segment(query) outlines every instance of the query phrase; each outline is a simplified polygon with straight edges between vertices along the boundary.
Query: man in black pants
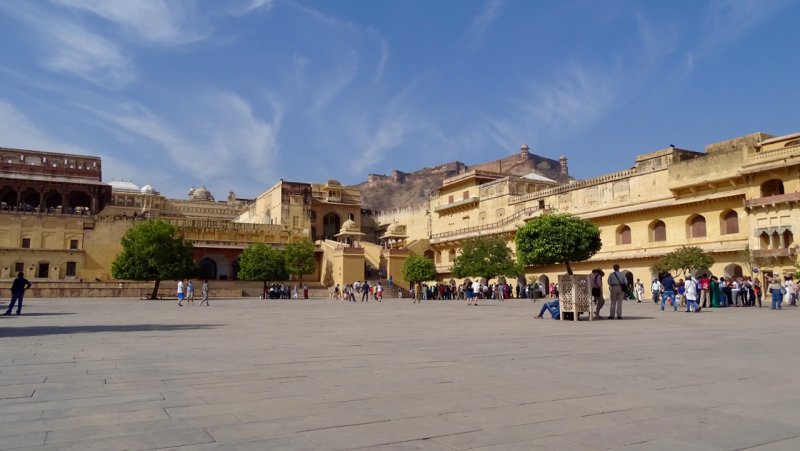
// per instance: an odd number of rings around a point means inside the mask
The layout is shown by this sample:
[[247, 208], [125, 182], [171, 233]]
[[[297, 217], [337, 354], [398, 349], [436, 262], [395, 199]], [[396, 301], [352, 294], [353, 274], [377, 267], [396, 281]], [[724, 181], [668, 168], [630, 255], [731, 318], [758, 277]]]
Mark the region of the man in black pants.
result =
[[369, 287], [370, 289], [368, 282], [365, 280], [361, 286], [362, 294], [361, 301], [362, 303], [366, 299], [367, 303], [369, 300]]
[[17, 277], [14, 281], [11, 288], [11, 300], [8, 308], [4, 315], [10, 315], [15, 303], [17, 304], [16, 314], [21, 316], [21, 309], [25, 290], [31, 287], [31, 283], [25, 278], [23, 272], [19, 272]]

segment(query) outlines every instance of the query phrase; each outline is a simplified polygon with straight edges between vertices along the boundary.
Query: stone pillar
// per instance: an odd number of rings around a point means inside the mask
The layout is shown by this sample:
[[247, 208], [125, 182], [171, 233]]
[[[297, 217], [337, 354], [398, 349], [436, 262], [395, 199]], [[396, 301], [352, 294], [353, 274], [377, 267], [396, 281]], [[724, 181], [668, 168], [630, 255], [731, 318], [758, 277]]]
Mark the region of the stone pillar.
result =
[[388, 249], [383, 252], [386, 259], [386, 264], [387, 278], [391, 275], [393, 280], [393, 284], [404, 287], [408, 287], [408, 281], [405, 281], [402, 277], [402, 269], [406, 261], [410, 254], [407, 249]]
[[351, 284], [357, 281], [364, 280], [364, 268], [365, 258], [363, 248], [347, 247], [338, 247], [334, 254], [334, 267], [340, 269], [339, 273], [333, 275], [334, 281], [342, 287], [346, 284]]

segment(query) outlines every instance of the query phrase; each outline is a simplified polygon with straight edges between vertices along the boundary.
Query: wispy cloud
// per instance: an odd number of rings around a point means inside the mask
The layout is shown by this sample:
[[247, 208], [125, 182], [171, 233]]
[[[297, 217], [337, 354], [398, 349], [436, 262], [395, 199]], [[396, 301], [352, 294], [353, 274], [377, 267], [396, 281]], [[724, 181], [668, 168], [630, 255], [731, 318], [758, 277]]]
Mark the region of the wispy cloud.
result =
[[54, 152], [101, 156], [102, 160], [104, 179], [130, 179], [133, 175], [142, 172], [134, 165], [130, 164], [104, 152], [96, 152], [75, 144], [70, 143], [59, 137], [50, 135], [37, 126], [28, 116], [8, 102], [0, 100], [0, 134], [3, 138], [2, 146], [7, 147]]
[[504, 6], [504, 0], [488, 0], [485, 5], [483, 11], [474, 18], [470, 27], [470, 35], [473, 40], [476, 40], [483, 36], [486, 31], [493, 25], [502, 13]]
[[269, 11], [274, 5], [274, 0], [246, 0], [234, 6], [230, 9], [230, 14], [237, 16], [241, 16], [260, 11]]
[[171, 45], [180, 45], [200, 40], [206, 37], [208, 33], [196, 31], [191, 24], [191, 15], [192, 3], [160, 0], [131, 1], [83, 0], [51, 0], [60, 5], [76, 10], [93, 14], [111, 22], [128, 32], [133, 34], [135, 38], [149, 42]]
[[[197, 95], [197, 101], [191, 106], [197, 111], [191, 112], [183, 111], [184, 120], [168, 118], [157, 114], [146, 107], [135, 103], [127, 103], [116, 109], [100, 109], [86, 105], [82, 107], [105, 121], [156, 145], [160, 152], [165, 152], [176, 172], [187, 171], [192, 175], [187, 180], [198, 180], [218, 187], [240, 185], [245, 177], [272, 177], [274, 173], [270, 163], [275, 161], [279, 147], [277, 137], [282, 122], [283, 106], [277, 100], [269, 98], [265, 100], [272, 111], [272, 117], [269, 121], [258, 118], [249, 103], [233, 92], [225, 91], [216, 91]], [[241, 170], [246, 167], [246, 176]], [[183, 189], [179, 186], [171, 187], [177, 189]]]
[[41, 40], [41, 45], [46, 55], [41, 64], [50, 70], [74, 75], [101, 86], [112, 88], [119, 88], [136, 80], [137, 74], [132, 61], [116, 44], [73, 23], [61, 19], [38, 8], [32, 3], [0, 2], [0, 9], [36, 30]]

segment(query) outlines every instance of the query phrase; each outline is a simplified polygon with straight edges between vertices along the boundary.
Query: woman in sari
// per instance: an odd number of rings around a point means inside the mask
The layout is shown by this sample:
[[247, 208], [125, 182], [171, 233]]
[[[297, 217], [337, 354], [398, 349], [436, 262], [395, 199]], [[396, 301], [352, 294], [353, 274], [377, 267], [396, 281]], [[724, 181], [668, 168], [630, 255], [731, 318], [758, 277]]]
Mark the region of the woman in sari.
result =
[[713, 308], [718, 308], [723, 304], [721, 303], [722, 297], [722, 292], [720, 288], [718, 280], [716, 276], [712, 276], [710, 282], [711, 300], [711, 304]]

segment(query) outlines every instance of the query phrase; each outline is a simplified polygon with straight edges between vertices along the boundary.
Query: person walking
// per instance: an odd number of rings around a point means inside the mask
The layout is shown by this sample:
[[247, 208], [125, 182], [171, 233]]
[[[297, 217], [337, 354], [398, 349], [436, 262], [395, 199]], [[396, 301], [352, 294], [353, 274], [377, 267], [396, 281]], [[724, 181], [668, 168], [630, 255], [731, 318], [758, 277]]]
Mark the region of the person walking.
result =
[[208, 281], [206, 278], [203, 282], [201, 289], [201, 294], [202, 298], [200, 303], [198, 304], [201, 305], [205, 303], [207, 307], [210, 306], [209, 301], [209, 290]]
[[690, 274], [684, 284], [684, 291], [686, 299], [686, 312], [700, 312], [701, 308], [697, 301], [698, 295], [698, 288], [699, 282], [692, 276]]
[[376, 300], [378, 300], [378, 302], [382, 302], [383, 292], [383, 288], [380, 281], [375, 289], [376, 291]]
[[186, 290], [186, 296], [187, 304], [192, 304], [193, 306], [194, 294], [194, 289], [193, 284], [191, 279], [187, 281]]
[[183, 279], [182, 281], [182, 279], [178, 281], [176, 293], [178, 298], [178, 306], [183, 306], [182, 301], [184, 300], [185, 294], [184, 289], [185, 291]]
[[619, 271], [620, 268], [618, 264], [613, 264], [613, 271], [609, 276], [607, 281], [610, 289], [610, 296], [611, 300], [610, 307], [610, 313], [608, 319], [622, 319], [622, 302], [624, 298], [627, 285], [627, 280], [624, 274]]
[[604, 274], [601, 269], [596, 269], [592, 271], [591, 278], [591, 293], [596, 305], [594, 319], [600, 319], [600, 312], [605, 302], [603, 297], [602, 288], [603, 278]]
[[768, 287], [768, 290], [771, 295], [772, 302], [771, 309], [774, 310], [781, 310], [781, 306], [783, 301], [783, 287], [778, 277], [773, 277]]
[[367, 281], [365, 280], [361, 285], [362, 296], [361, 297], [361, 302], [367, 301], [368, 303], [370, 296], [370, 287]]
[[643, 301], [644, 295], [644, 286], [640, 279], [637, 279], [635, 286], [635, 294], [637, 302], [637, 303], [641, 303]]
[[660, 310], [663, 314], [665, 308], [665, 304], [669, 298], [670, 299], [674, 308], [674, 311], [677, 312], [677, 301], [675, 295], [675, 290], [676, 286], [674, 278], [672, 277], [670, 273], [666, 273], [661, 280], [662, 289]]
[[21, 315], [22, 306], [25, 290], [29, 289], [32, 285], [24, 276], [23, 272], [18, 272], [17, 278], [13, 282], [11, 288], [11, 300], [6, 312], [3, 314], [6, 316], [10, 315], [15, 305], [16, 305], [16, 315]]
[[659, 301], [660, 303], [662, 287], [660, 282], [657, 277], [655, 280], [654, 278], [651, 287], [652, 296], [654, 304], [658, 305]]

